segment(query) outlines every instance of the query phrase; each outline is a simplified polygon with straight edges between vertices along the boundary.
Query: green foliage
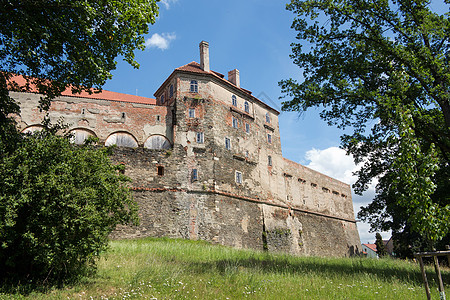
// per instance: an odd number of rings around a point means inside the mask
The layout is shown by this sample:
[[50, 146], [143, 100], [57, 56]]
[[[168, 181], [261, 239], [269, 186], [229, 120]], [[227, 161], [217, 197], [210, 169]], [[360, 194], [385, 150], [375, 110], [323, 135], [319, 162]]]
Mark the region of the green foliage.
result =
[[16, 151], [1, 158], [0, 163], [0, 243], [0, 267], [2, 271], [0, 277], [12, 279], [43, 280], [51, 282], [60, 282], [94, 266], [95, 260], [107, 246], [109, 234], [117, 224], [137, 223], [137, 207], [126, 184], [127, 178], [120, 174], [110, 162], [107, 153], [108, 149], [95, 149], [91, 146], [78, 147], [70, 144], [68, 137], [59, 137], [45, 131], [23, 139]]
[[[41, 108], [48, 109], [51, 100], [69, 87], [75, 92], [87, 91], [92, 92], [91, 88], [100, 89], [105, 82], [112, 77], [111, 73], [116, 67], [116, 58], [120, 56], [134, 67], [138, 67], [133, 50], [145, 48], [144, 34], [148, 33], [148, 23], [153, 24], [158, 14], [158, 8], [154, 0], [15, 0], [13, 1], [3, 1], [0, 7], [0, 154], [4, 151], [13, 151], [14, 141], [21, 138], [14, 129], [15, 124], [10, 114], [18, 113], [19, 108], [8, 95], [8, 90], [37, 92], [45, 96], [41, 98]], [[24, 85], [9, 81], [13, 75], [23, 75], [26, 81]]]
[[[343, 129], [351, 127], [354, 131], [341, 137], [343, 147], [363, 167], [357, 172], [358, 180], [354, 186], [356, 193], [362, 194], [373, 179], [378, 179], [377, 194], [373, 202], [361, 210], [358, 217], [370, 223], [373, 230], [393, 230], [395, 236], [404, 231], [413, 230], [421, 234], [415, 238], [434, 242], [450, 240], [448, 223], [450, 212], [450, 174], [449, 166], [450, 144], [450, 45], [449, 40], [450, 22], [447, 14], [433, 12], [429, 1], [415, 1], [407, 0], [398, 2], [341, 0], [337, 1], [313, 0], [292, 0], [286, 8], [297, 14], [292, 26], [298, 33], [297, 38], [300, 42], [292, 44], [292, 57], [295, 63], [304, 70], [304, 81], [300, 83], [293, 79], [280, 81], [281, 89], [290, 100], [283, 103], [283, 110], [303, 112], [312, 107], [322, 107], [321, 117], [330, 125], [335, 125]], [[448, 11], [449, 3], [445, 1], [433, 4], [441, 6], [441, 11]], [[410, 244], [423, 245], [410, 240]]]
[[384, 243], [382, 239], [382, 237], [380, 233], [376, 233], [376, 239], [375, 243], [376, 247], [376, 251], [377, 253], [380, 258], [386, 256], [387, 254], [386, 248]]

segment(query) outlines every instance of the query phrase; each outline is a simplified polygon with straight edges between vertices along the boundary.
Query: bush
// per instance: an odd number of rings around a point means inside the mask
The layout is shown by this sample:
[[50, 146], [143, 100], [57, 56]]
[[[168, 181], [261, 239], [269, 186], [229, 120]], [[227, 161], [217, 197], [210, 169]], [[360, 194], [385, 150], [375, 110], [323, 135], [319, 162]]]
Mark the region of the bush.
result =
[[67, 137], [56, 136], [46, 131], [24, 138], [15, 151], [0, 158], [0, 271], [0, 277], [44, 283], [60, 283], [74, 278], [95, 267], [95, 259], [107, 248], [108, 236], [117, 224], [137, 223], [137, 207], [126, 184], [127, 178], [119, 173], [109, 160], [107, 148], [96, 149], [92, 146], [73, 146]]

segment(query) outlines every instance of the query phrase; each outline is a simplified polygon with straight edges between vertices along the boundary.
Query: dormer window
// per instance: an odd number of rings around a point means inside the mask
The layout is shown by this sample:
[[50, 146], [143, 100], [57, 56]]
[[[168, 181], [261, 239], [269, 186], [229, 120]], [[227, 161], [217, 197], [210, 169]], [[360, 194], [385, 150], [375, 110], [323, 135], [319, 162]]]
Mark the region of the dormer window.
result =
[[249, 113], [249, 104], [246, 100], [244, 103], [244, 109], [246, 113]]
[[191, 80], [190, 85], [190, 92], [198, 93], [198, 82], [195, 80]]
[[266, 123], [271, 123], [271, 121], [269, 113], [266, 113]]
[[232, 98], [232, 105], [236, 107], [237, 107], [237, 99], [235, 95], [233, 95]]
[[169, 92], [169, 97], [172, 98], [174, 93], [174, 89], [173, 85], [170, 85]]

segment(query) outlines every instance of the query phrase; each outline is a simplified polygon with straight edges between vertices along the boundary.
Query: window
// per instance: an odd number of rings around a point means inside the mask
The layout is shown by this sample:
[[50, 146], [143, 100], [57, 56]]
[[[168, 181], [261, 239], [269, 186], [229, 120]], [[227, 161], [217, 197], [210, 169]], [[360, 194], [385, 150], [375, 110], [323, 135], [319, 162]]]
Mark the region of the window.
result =
[[238, 118], [237, 120], [234, 116], [232, 119], [232, 124], [233, 128], [238, 128]]
[[160, 99], [162, 100], [160, 100], [162, 104], [163, 102], [164, 104], [165, 100], [164, 95], [162, 95]]
[[85, 113], [85, 109], [83, 108], [81, 112], [82, 115], [86, 114]]
[[229, 138], [225, 138], [225, 147], [228, 151], [229, 150], [231, 149], [231, 140]]
[[190, 85], [190, 92], [198, 93], [198, 82], [195, 80], [191, 80]]
[[249, 156], [249, 152], [247, 149], [245, 152], [245, 157], [248, 158]]
[[249, 104], [246, 100], [244, 103], [244, 109], [246, 113], [249, 113]]
[[242, 173], [238, 171], [236, 171], [235, 174], [235, 179], [236, 183], [241, 184], [242, 184]]
[[271, 134], [268, 134], [267, 137], [268, 143], [272, 144], [270, 143], [272, 143], [272, 138]]
[[268, 156], [268, 166], [272, 166], [272, 157], [270, 156]]
[[122, 113], [122, 118], [125, 118], [126, 116], [125, 112]]
[[161, 120], [161, 119], [160, 115], [157, 115], [156, 118], [157, 122], [160, 122]]
[[200, 144], [203, 144], [204, 142], [204, 133], [202, 132], [197, 132], [196, 135], [196, 142]]
[[266, 113], [266, 123], [270, 123], [271, 121], [269, 113]]
[[250, 133], [250, 126], [247, 122], [245, 125], [245, 129], [246, 133]]
[[162, 166], [158, 166], [157, 168], [157, 172], [158, 176], [163, 176], [164, 174], [164, 167]]
[[174, 89], [173, 85], [170, 85], [169, 92], [169, 97], [172, 98], [174, 93]]
[[191, 176], [192, 183], [193, 182], [198, 180], [198, 170], [196, 169], [192, 169]]
[[189, 108], [189, 118], [195, 118], [195, 108]]
[[236, 107], [237, 107], [237, 99], [235, 95], [233, 95], [232, 98], [232, 105]]

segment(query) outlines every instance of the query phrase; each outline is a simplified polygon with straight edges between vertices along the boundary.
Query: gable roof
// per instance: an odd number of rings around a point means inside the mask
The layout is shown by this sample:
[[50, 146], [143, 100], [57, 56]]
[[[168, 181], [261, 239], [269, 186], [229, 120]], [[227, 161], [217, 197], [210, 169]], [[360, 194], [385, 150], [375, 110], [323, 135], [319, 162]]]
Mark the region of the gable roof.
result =
[[375, 244], [361, 244], [363, 245], [370, 249], [371, 250], [375, 252], [377, 252], [377, 249]]
[[246, 89], [237, 86], [224, 78], [224, 75], [218, 72], [214, 71], [204, 71], [201, 67], [199, 63], [193, 61], [185, 65], [177, 68], [176, 68], [155, 93], [154, 95], [158, 94], [158, 93], [166, 84], [170, 79], [174, 73], [179, 72], [195, 73], [197, 74], [209, 76], [216, 79], [221, 82], [241, 92], [250, 98], [254, 101], [271, 110], [278, 114], [281, 113], [264, 102], [252, 95], [252, 92]]
[[[106, 90], [99, 91], [95, 89], [91, 89], [92, 93], [90, 94], [89, 92], [83, 91], [80, 93], [73, 93], [70, 87], [61, 93], [61, 96], [84, 98], [104, 100], [123, 102], [154, 105], [156, 104], [156, 99], [138, 96], [121, 93], [114, 92]], [[26, 85], [26, 79], [22, 76], [16, 75], [9, 79], [9, 83], [16, 83], [21, 86]], [[35, 86], [31, 85], [30, 93], [39, 93]]]

